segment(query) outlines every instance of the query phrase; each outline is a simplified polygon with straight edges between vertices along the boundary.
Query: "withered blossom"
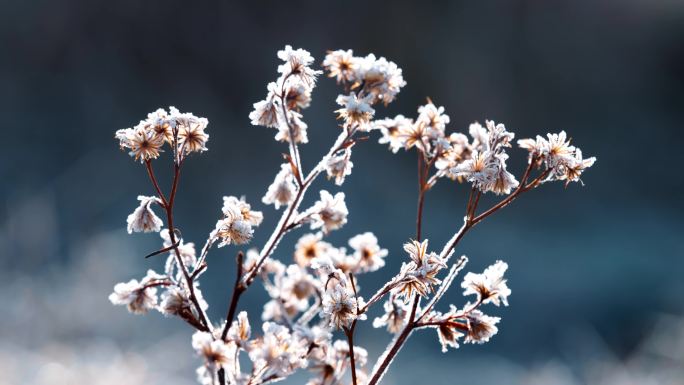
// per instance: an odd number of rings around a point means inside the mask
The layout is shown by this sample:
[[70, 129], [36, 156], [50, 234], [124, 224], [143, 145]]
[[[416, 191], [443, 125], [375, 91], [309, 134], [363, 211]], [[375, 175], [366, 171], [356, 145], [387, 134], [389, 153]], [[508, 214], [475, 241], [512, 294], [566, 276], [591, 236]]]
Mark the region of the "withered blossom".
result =
[[508, 307], [507, 297], [511, 294], [511, 290], [508, 288], [504, 274], [508, 267], [506, 263], [500, 260], [490, 266], [481, 274], [477, 274], [470, 272], [466, 274], [461, 286], [466, 290], [462, 294], [467, 295], [474, 294], [478, 296], [478, 300], [485, 304], [490, 302], [497, 306], [501, 303]]
[[140, 195], [137, 199], [140, 201], [140, 205], [134, 210], [134, 212], [127, 217], [127, 230], [129, 234], [136, 232], [159, 232], [164, 223], [151, 209], [152, 204], [156, 203], [161, 204], [161, 199], [154, 197]]
[[345, 201], [345, 194], [342, 192], [337, 193], [333, 196], [327, 190], [320, 190], [320, 198], [309, 211], [311, 212], [311, 229], [314, 230], [320, 228], [326, 234], [341, 227], [347, 222], [348, 210]]
[[281, 165], [281, 169], [276, 176], [273, 182], [268, 188], [268, 189], [261, 201], [265, 204], [273, 204], [277, 210], [282, 206], [288, 206], [293, 200], [297, 192], [297, 186], [295, 183], [295, 179], [290, 164], [285, 163]]

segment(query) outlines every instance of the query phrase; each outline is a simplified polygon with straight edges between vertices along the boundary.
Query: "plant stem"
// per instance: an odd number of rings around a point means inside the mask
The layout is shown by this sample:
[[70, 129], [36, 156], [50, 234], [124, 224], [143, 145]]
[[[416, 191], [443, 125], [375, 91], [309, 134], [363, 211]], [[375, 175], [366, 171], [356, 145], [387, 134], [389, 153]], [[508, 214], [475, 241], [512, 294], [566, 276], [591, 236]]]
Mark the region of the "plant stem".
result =
[[176, 262], [184, 277], [188, 290], [190, 300], [196, 309], [202, 323], [207, 331], [211, 330], [211, 324], [208, 320], [195, 294], [193, 281], [186, 267], [183, 262], [178, 249], [179, 242], [176, 241], [173, 212], [173, 207], [178, 185], [180, 173], [180, 168], [174, 161], [174, 176], [172, 185], [171, 194], [168, 201], [166, 199], [160, 189], [150, 161], [148, 160], [146, 163], [148, 174], [163, 203], [167, 218], [167, 224], [170, 240], [173, 246], [173, 252]]

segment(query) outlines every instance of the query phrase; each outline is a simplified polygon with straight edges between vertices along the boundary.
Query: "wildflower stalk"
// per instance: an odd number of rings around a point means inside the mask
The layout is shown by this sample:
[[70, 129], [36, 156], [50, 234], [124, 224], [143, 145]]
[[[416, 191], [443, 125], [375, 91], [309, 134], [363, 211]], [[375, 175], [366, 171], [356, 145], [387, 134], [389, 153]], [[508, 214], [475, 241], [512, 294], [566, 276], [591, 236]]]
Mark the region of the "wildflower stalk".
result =
[[145, 162], [148, 175], [159, 196], [166, 214], [170, 240], [173, 246], [173, 253], [177, 264], [182, 273], [188, 288], [189, 298], [199, 315], [201, 323], [203, 327], [202, 331], [210, 331], [212, 327], [196, 296], [194, 289], [193, 279], [190, 275], [180, 255], [178, 248], [180, 242], [176, 240], [173, 212], [173, 207], [178, 186], [180, 174], [180, 165], [174, 161], [174, 173], [171, 191], [168, 202], [160, 188], [150, 160], [146, 160]]
[[[468, 129], [472, 141], [462, 133], [445, 133], [450, 118], [429, 99], [419, 108], [416, 120], [402, 116], [375, 120], [375, 105], [391, 103], [406, 83], [397, 64], [377, 56], [356, 57], [351, 50], [330, 51], [322, 65], [346, 90], [336, 98], [342, 131], [328, 151], [306, 175], [303, 170], [298, 145], [309, 141], [301, 111], [309, 106], [317, 76], [322, 73], [309, 67], [315, 61], [307, 51], [287, 46], [277, 54], [284, 63], [278, 66], [279, 79], [268, 84], [266, 98], [256, 103], [249, 117], [252, 124], [277, 129], [276, 140], [288, 143], [284, 163], [261, 201], [284, 210], [262, 249], [236, 254], [236, 274], [224, 323], [216, 334], [204, 309], [208, 307], [196, 283], [207, 268], [207, 254], [216, 241], [219, 246], [248, 244], [264, 217], [242, 198], [223, 196], [222, 215], [197, 258], [194, 243], [184, 243], [180, 231], [175, 227], [173, 211], [183, 164], [189, 154], [206, 152], [208, 120], [173, 108], [156, 110], [134, 127], [118, 130], [114, 136], [136, 161], [143, 163], [157, 196], [138, 196], [139, 205], [127, 218], [127, 232], [159, 232], [164, 246], [146, 257], [170, 252], [163, 275], [150, 269], [144, 278], [116, 284], [109, 300], [115, 305], [125, 305], [133, 314], [143, 314], [154, 308], [165, 315], [176, 315], [196, 329], [191, 345], [204, 362], [197, 372], [200, 383], [226, 385], [226, 382], [258, 385], [283, 379], [305, 367], [322, 371], [321, 383], [341, 383], [349, 365], [353, 385], [377, 385], [414, 330], [428, 327], [436, 330], [443, 350], [458, 347], [459, 337], [466, 343], [484, 343], [497, 333], [500, 318], [484, 315], [479, 306], [489, 303], [507, 306], [510, 292], [503, 274], [509, 266], [500, 260], [479, 274], [468, 272], [461, 283], [465, 295], [477, 295], [477, 299], [460, 310], [451, 304], [448, 313], [435, 309], [467, 261], [465, 255], [453, 264], [444, 278], [438, 279], [439, 270], [445, 269], [458, 243], [472, 227], [513, 202], [518, 196], [548, 181], [580, 182], [583, 171], [593, 165], [595, 157], [583, 158], [580, 149], [570, 145], [566, 132], [517, 141], [519, 146], [529, 152], [528, 165], [519, 182], [506, 166], [514, 133], [506, 131], [505, 125], [486, 120], [486, 128], [475, 121]], [[375, 271], [384, 265], [388, 250], [381, 248], [372, 232], [361, 233], [348, 240], [352, 254], [321, 239], [347, 223], [348, 211], [343, 194], [320, 190], [320, 199], [311, 208], [299, 211], [304, 198], [316, 178], [323, 172], [339, 186], [352, 171], [351, 147], [369, 137], [354, 138], [355, 133], [377, 131], [395, 154], [399, 149], [417, 150], [417, 175], [418, 189], [414, 240], [403, 245], [411, 260], [401, 266], [400, 272], [364, 302], [358, 297], [355, 275]], [[423, 221], [426, 193], [442, 178], [471, 184], [461, 228], [445, 243], [440, 253], [428, 252], [428, 239], [424, 240]], [[395, 336], [376, 362], [367, 382], [356, 375], [366, 365], [367, 351], [354, 343], [355, 330], [369, 308], [387, 296], [383, 315], [373, 320], [373, 327], [384, 327]], [[259, 276], [271, 299], [264, 307], [262, 333], [254, 338], [247, 313], [237, 311], [241, 297]], [[302, 236], [295, 247], [294, 263], [287, 266], [277, 261], [268, 262], [286, 233], [308, 223], [318, 232]], [[173, 180], [167, 196], [160, 186], [151, 164], [169, 144], [173, 160]], [[507, 196], [478, 215], [481, 196], [488, 192]], [[249, 355], [252, 373], [240, 371], [241, 353]], [[347, 338], [332, 342], [332, 331], [341, 329]], [[166, 221], [156, 215], [153, 205], [157, 204], [165, 210]], [[542, 170], [536, 178], [529, 177], [534, 167]], [[319, 313], [318, 326], [310, 324]]]

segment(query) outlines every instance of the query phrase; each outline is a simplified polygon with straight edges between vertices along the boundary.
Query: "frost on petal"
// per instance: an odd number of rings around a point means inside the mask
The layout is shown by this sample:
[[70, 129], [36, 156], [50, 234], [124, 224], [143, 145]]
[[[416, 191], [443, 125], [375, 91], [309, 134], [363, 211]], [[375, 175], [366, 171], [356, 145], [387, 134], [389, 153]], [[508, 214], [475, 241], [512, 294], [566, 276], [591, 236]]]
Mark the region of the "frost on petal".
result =
[[508, 267], [506, 263], [498, 260], [496, 263], [490, 266], [481, 274], [469, 273], [465, 276], [461, 286], [465, 289], [463, 295], [469, 295], [474, 294], [478, 296], [478, 300], [485, 304], [490, 302], [497, 306], [501, 303], [508, 307], [507, 297], [511, 295], [511, 290], [507, 286], [504, 274]]
[[343, 107], [343, 108], [337, 110], [338, 115], [338, 119], [344, 119], [344, 128], [356, 127], [361, 130], [369, 130], [370, 126], [368, 124], [376, 111], [370, 106], [373, 95], [368, 95], [359, 99], [356, 94], [352, 92], [348, 95], [339, 95], [336, 100], [337, 104]]
[[245, 344], [249, 340], [251, 333], [251, 327], [247, 316], [247, 312], [241, 311], [238, 315], [236, 320], [234, 320], [228, 332], [228, 336], [231, 340], [235, 341], [240, 344]]
[[477, 310], [473, 310], [467, 314], [466, 319], [467, 319], [468, 331], [464, 343], [474, 343], [481, 344], [489, 341], [498, 331], [497, 325], [501, 318], [488, 316]]
[[127, 230], [129, 234], [136, 232], [159, 232], [164, 222], [152, 211], [151, 206], [154, 203], [162, 203], [157, 197], [140, 196], [137, 197], [141, 204], [135, 209], [133, 213], [128, 216], [127, 221]]
[[379, 120], [375, 120], [371, 125], [372, 129], [380, 130], [382, 135], [378, 141], [381, 144], [388, 144], [390, 149], [393, 153], [397, 153], [401, 149], [406, 147], [406, 139], [413, 124], [413, 120], [405, 117], [402, 115], [398, 115], [394, 118], [387, 118]]
[[109, 297], [110, 302], [115, 305], [125, 305], [131, 313], [138, 314], [145, 314], [151, 309], [155, 308], [157, 304], [157, 289], [154, 287], [148, 287], [134, 279], [133, 279], [125, 283], [119, 283], [114, 286], [114, 291]]
[[343, 285], [337, 283], [332, 288], [324, 294], [323, 301], [322, 315], [329, 323], [329, 327], [340, 329], [344, 327], [348, 327], [356, 317], [356, 312], [357, 302], [352, 291]]
[[343, 184], [346, 176], [351, 174], [352, 170], [353, 164], [350, 159], [351, 157], [351, 148], [347, 148], [340, 154], [330, 157], [327, 162], [326, 166], [326, 170], [328, 179], [335, 179], [335, 184], [339, 186]]
[[291, 166], [286, 163], [281, 165], [281, 169], [268, 189], [261, 201], [265, 204], [273, 204], [277, 210], [282, 206], [289, 205], [294, 199], [297, 192], [297, 186], [295, 183], [295, 178], [292, 172]]
[[315, 229], [322, 228], [323, 232], [327, 234], [331, 231], [341, 228], [347, 222], [348, 210], [345, 201], [345, 194], [342, 192], [337, 193], [333, 196], [327, 190], [320, 190], [320, 200], [309, 210], [311, 213], [311, 229]]
[[379, 269], [385, 265], [384, 259], [388, 253], [387, 249], [383, 249], [378, 245], [378, 241], [374, 234], [370, 232], [367, 232], [353, 237], [349, 240], [349, 245], [354, 251], [353, 258], [357, 261], [358, 271], [363, 272], [372, 272]]

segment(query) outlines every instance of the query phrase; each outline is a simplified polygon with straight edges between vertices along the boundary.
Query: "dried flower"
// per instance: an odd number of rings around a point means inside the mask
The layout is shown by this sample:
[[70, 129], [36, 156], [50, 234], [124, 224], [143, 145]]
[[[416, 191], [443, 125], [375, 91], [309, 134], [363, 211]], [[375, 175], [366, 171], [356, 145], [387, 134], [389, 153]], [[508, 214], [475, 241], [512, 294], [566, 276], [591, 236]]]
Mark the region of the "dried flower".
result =
[[507, 286], [504, 274], [508, 267], [506, 263], [500, 260], [488, 267], [482, 274], [469, 273], [465, 276], [461, 286], [465, 289], [464, 295], [476, 294], [479, 301], [485, 304], [490, 302], [498, 306], [502, 303], [508, 307], [507, 297], [511, 294], [511, 290]]
[[159, 232], [164, 222], [152, 211], [151, 206], [154, 203], [162, 204], [161, 200], [157, 197], [140, 195], [137, 199], [140, 201], [140, 205], [134, 210], [134, 212], [127, 217], [127, 230], [129, 234], [136, 232]]
[[310, 68], [309, 66], [313, 63], [314, 59], [307, 50], [299, 49], [294, 50], [290, 45], [286, 45], [285, 49], [277, 52], [278, 58], [286, 62], [278, 67], [278, 72], [285, 76], [293, 76], [297, 77], [305, 84], [311, 87], [315, 84], [316, 78], [321, 72]]
[[359, 99], [355, 93], [351, 93], [348, 95], [339, 95], [336, 100], [337, 104], [343, 107], [343, 108], [337, 110], [338, 115], [338, 119], [344, 119], [344, 127], [347, 128], [356, 127], [361, 130], [368, 130], [368, 123], [376, 111], [370, 106], [373, 96], [369, 95]]
[[447, 266], [445, 263], [435, 252], [427, 253], [428, 239], [422, 242], [412, 241], [404, 245], [404, 250], [408, 253], [411, 260], [408, 264], [404, 263], [401, 269], [399, 283], [394, 290], [398, 296], [402, 296], [406, 302], [414, 295], [414, 293], [424, 297], [431, 293], [433, 285], [438, 285], [441, 281], [435, 277], [439, 271]]
[[336, 283], [331, 289], [324, 294], [323, 303], [322, 315], [329, 323], [330, 327], [334, 327], [338, 329], [349, 326], [356, 317], [357, 301], [353, 292], [344, 285]]
[[150, 270], [147, 276], [140, 282], [134, 279], [124, 283], [119, 283], [114, 286], [114, 291], [109, 297], [110, 302], [115, 305], [126, 305], [129, 311], [134, 314], [144, 314], [156, 307], [158, 299], [156, 295], [157, 291], [156, 287], [147, 285], [162, 277]]
[[273, 128], [277, 128], [279, 126], [278, 119], [279, 109], [275, 98], [277, 86], [276, 82], [270, 82], [267, 87], [268, 93], [266, 99], [253, 104], [254, 110], [248, 115], [252, 125], [256, 125]]
[[306, 365], [306, 358], [307, 349], [305, 340], [292, 335], [286, 327], [270, 322], [263, 323], [263, 331], [264, 335], [259, 339], [252, 341], [248, 350], [250, 358], [254, 365], [255, 372], [260, 374], [259, 378], [281, 378], [290, 374], [295, 370]]
[[383, 304], [384, 314], [380, 317], [375, 318], [373, 322], [373, 327], [376, 328], [386, 327], [389, 333], [398, 333], [404, 326], [409, 312], [409, 308], [404, 302], [396, 300], [395, 298], [390, 298]]
[[337, 83], [344, 82], [350, 83], [355, 81], [355, 71], [358, 69], [357, 60], [353, 55], [353, 50], [337, 50], [335, 51], [328, 51], [323, 63], [324, 68], [328, 71], [328, 76], [332, 78], [336, 78]]
[[212, 372], [222, 367], [227, 367], [234, 361], [235, 351], [235, 345], [226, 343], [219, 339], [215, 339], [211, 333], [198, 331], [193, 334], [192, 339], [192, 346], [198, 355], [204, 359], [205, 364], [210, 372]]
[[139, 160], [142, 162], [157, 158], [160, 154], [161, 148], [164, 143], [164, 138], [162, 135], [158, 135], [152, 130], [148, 130], [141, 126], [139, 126], [129, 131], [117, 132], [117, 136], [120, 140], [123, 147], [130, 147], [130, 154], [135, 160]]
[[233, 341], [241, 345], [247, 343], [250, 337], [251, 333], [251, 327], [248, 319], [247, 312], [243, 311], [238, 314], [236, 321], [235, 319], [232, 324], [228, 332], [228, 337]]
[[320, 200], [316, 202], [310, 211], [311, 223], [311, 230], [322, 228], [323, 232], [326, 234], [343, 226], [347, 221], [348, 210], [345, 201], [345, 194], [342, 192], [336, 193], [334, 197], [327, 190], [320, 190]]
[[253, 227], [259, 225], [264, 217], [260, 212], [251, 210], [250, 205], [245, 202], [244, 199], [238, 199], [235, 197], [224, 197], [224, 205], [222, 209], [225, 218], [218, 221], [215, 228], [216, 234], [222, 240], [218, 247], [221, 247], [232, 243], [237, 244], [244, 244], [249, 242], [253, 235]]
[[405, 117], [402, 115], [398, 115], [394, 118], [389, 118], [373, 121], [372, 128], [381, 130], [382, 136], [377, 143], [383, 144], [389, 144], [389, 148], [393, 153], [397, 153], [398, 151], [406, 146], [406, 139], [413, 125], [413, 120]]
[[276, 140], [284, 142], [289, 142], [293, 139], [295, 143], [307, 143], [308, 141], [307, 130], [308, 126], [302, 119], [302, 115], [295, 111], [288, 110], [284, 115], [282, 111], [278, 112], [279, 119], [278, 131], [275, 137]]
[[448, 115], [444, 114], [445, 109], [441, 106], [437, 108], [430, 100], [427, 104], [419, 107], [418, 110], [419, 115], [416, 120], [416, 124], [421, 125], [426, 129], [427, 136], [431, 139], [436, 139], [440, 137], [444, 137], [445, 127], [451, 121]]
[[352, 170], [353, 164], [350, 159], [351, 157], [351, 147], [347, 148], [340, 154], [330, 157], [327, 162], [326, 169], [327, 174], [329, 179], [335, 178], [335, 184], [339, 186], [343, 184], [346, 176], [351, 174]]
[[357, 265], [360, 271], [365, 272], [370, 272], [378, 270], [385, 265], [384, 259], [387, 255], [388, 251], [379, 247], [377, 239], [373, 233], [369, 232], [367, 232], [354, 236], [349, 241], [349, 245], [354, 251], [353, 258], [357, 261]]
[[500, 320], [500, 318], [487, 316], [478, 310], [473, 310], [466, 315], [468, 330], [464, 343], [476, 343], [481, 344], [489, 341], [489, 339], [497, 333], [498, 329], [496, 325]]
[[358, 58], [358, 66], [356, 72], [356, 82], [364, 85], [364, 89], [373, 96], [372, 104], [379, 102], [387, 105], [394, 100], [402, 87], [406, 85], [402, 75], [402, 70], [393, 62], [389, 61], [383, 57], [376, 59], [375, 55], [370, 54], [364, 58]]
[[289, 205], [293, 200], [297, 191], [297, 187], [295, 183], [295, 178], [292, 172], [291, 166], [286, 163], [281, 165], [281, 169], [275, 178], [273, 183], [269, 186], [267, 191], [261, 201], [265, 204], [273, 204], [277, 210], [282, 206]]
[[176, 117], [178, 133], [178, 143], [179, 149], [183, 149], [185, 156], [193, 152], [202, 152], [207, 150], [206, 143], [209, 139], [209, 135], [204, 132], [208, 124], [208, 120], [205, 118], [199, 118], [189, 113], [185, 113]]
[[297, 264], [302, 267], [309, 267], [314, 259], [322, 256], [327, 253], [332, 246], [329, 243], [322, 241], [322, 233], [317, 233], [315, 234], [306, 234], [299, 239], [295, 247], [294, 259]]

